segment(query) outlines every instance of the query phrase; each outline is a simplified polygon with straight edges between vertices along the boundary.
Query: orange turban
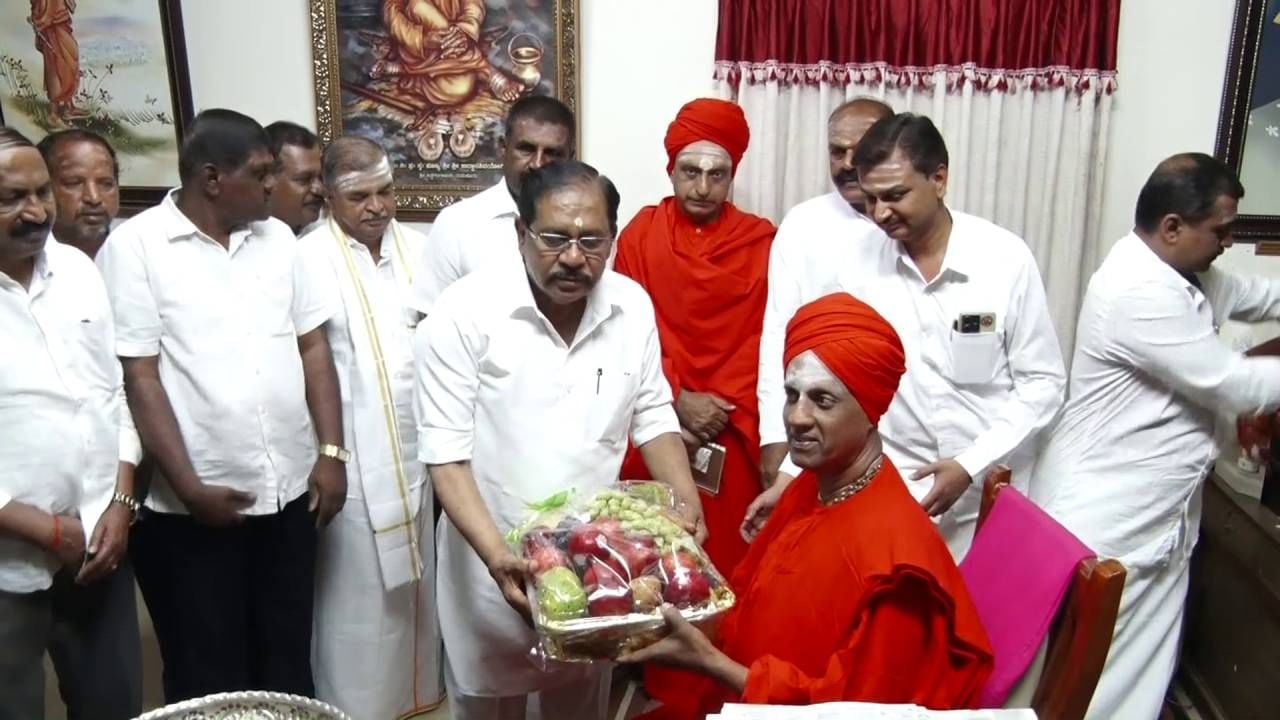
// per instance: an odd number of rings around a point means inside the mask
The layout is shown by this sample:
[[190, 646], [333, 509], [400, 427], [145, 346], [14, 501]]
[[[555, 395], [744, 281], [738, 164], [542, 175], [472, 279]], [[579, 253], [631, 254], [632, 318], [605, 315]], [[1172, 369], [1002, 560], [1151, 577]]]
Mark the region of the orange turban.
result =
[[871, 307], [847, 293], [833, 293], [802, 306], [787, 325], [784, 353], [784, 367], [802, 353], [812, 350], [853, 395], [872, 424], [876, 424], [891, 403], [906, 368], [903, 346], [893, 327]]
[[741, 107], [731, 102], [709, 98], [700, 98], [685, 104], [669, 126], [664, 139], [664, 145], [668, 155], [667, 174], [672, 172], [677, 154], [690, 144], [704, 140], [712, 142], [724, 148], [730, 156], [735, 171], [748, 146], [750, 135], [749, 127]]

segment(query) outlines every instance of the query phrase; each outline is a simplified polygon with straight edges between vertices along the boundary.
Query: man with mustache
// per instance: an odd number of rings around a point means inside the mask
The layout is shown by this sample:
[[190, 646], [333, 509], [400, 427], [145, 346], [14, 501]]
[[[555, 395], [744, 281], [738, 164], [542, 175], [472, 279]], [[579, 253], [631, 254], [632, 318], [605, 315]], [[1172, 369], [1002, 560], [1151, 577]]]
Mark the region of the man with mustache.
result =
[[[701, 483], [710, 539], [705, 549], [718, 569], [728, 577], [748, 547], [737, 531], [749, 503], [760, 493], [758, 423], [755, 394], [759, 336], [765, 306], [767, 264], [775, 227], [767, 220], [740, 210], [728, 199], [737, 167], [747, 149], [750, 133], [742, 108], [725, 100], [703, 98], [684, 104], [666, 132], [665, 143], [673, 194], [654, 206], [643, 207], [620, 235], [614, 270], [637, 281], [649, 294], [655, 306], [665, 375], [671, 385], [677, 416], [691, 454], [714, 443], [714, 452], [724, 454], [720, 477]], [[645, 479], [645, 467], [634, 449], [623, 466], [624, 478]]]
[[518, 199], [524, 177], [531, 171], [558, 160], [574, 158], [575, 148], [575, 121], [572, 111], [556, 98], [532, 94], [515, 102], [508, 113], [499, 147], [503, 165], [503, 178], [486, 190], [446, 208], [438, 215], [429, 232], [415, 275], [412, 299], [413, 307], [422, 314], [429, 314], [434, 303], [444, 289], [460, 278], [489, 263], [506, 262], [517, 266], [519, 262], [515, 225]]
[[524, 719], [528, 694], [535, 694], [542, 719], [595, 720], [607, 716], [609, 672], [598, 665], [553, 664], [545, 671], [528, 660], [535, 641], [524, 588], [531, 566], [515, 556], [502, 535], [524, 519], [529, 504], [570, 488], [587, 495], [616, 481], [628, 440], [638, 447], [653, 478], [669, 485], [686, 507], [688, 526], [704, 539], [700, 504], [663, 374], [653, 305], [636, 283], [605, 268], [616, 227], [619, 197], [612, 183], [588, 165], [564, 160], [530, 172], [523, 180], [517, 227], [522, 264], [496, 263], [460, 280], [445, 291], [418, 330], [415, 347], [420, 460], [426, 464], [446, 516], [439, 530], [439, 612], [445, 647], [450, 716], [456, 720]]
[[[131, 717], [141, 711], [141, 658], [133, 571], [127, 557], [122, 557], [116, 570], [97, 583], [77, 586], [65, 572], [54, 577], [54, 622], [49, 654], [59, 679], [59, 688], [71, 716], [87, 716], [89, 708], [103, 717]], [[118, 164], [114, 149], [104, 138], [88, 130], [70, 129], [48, 134], [36, 145], [49, 170], [57, 212], [52, 228], [54, 241], [75, 247], [93, 259], [102, 245], [119, 210]], [[133, 511], [118, 503], [110, 507], [103, 530], [119, 534], [119, 543], [126, 543]], [[127, 497], [133, 495], [131, 481], [128, 487], [117, 488]], [[135, 473], [141, 483], [145, 472], [139, 470]]]
[[[943, 137], [927, 117], [903, 113], [879, 120], [862, 138], [854, 157], [868, 215], [889, 236], [869, 269], [848, 272], [839, 279], [840, 287], [878, 310], [896, 329], [907, 352], [907, 371], [880, 428], [888, 455], [900, 470], [912, 493], [935, 521], [957, 561], [965, 555], [975, 532], [985, 470], [998, 463], [1010, 464], [1016, 482], [1025, 483], [1034, 462], [1038, 436], [1050, 423], [1063, 403], [1065, 371], [1035, 259], [1023, 239], [981, 218], [951, 210], [944, 203], [949, 158]], [[793, 469], [780, 473], [780, 486], [794, 476]]]
[[134, 532], [132, 560], [157, 633], [164, 665], [165, 696], [169, 703], [217, 692], [253, 689], [312, 695], [310, 659], [316, 535], [342, 508], [347, 492], [340, 397], [329, 346], [322, 326], [338, 309], [310, 283], [299, 262], [296, 237], [267, 210], [276, 166], [265, 131], [255, 120], [231, 110], [209, 109], [196, 116], [178, 154], [181, 186], [169, 192], [162, 203], [127, 220], [110, 235], [97, 260], [108, 288], [118, 330], [116, 346], [124, 368], [126, 390], [144, 445], [157, 466], [143, 516]]
[[425, 237], [395, 220], [396, 200], [391, 164], [381, 145], [360, 136], [343, 136], [333, 141], [325, 150], [321, 169], [331, 212], [325, 222], [299, 240], [299, 251], [311, 282], [341, 309], [324, 324], [342, 392], [345, 446], [351, 448], [347, 505], [320, 539], [317, 558], [313, 655], [317, 697], [361, 718], [397, 718], [426, 711], [443, 701], [439, 635], [435, 609], [434, 547], [432, 497], [418, 459], [413, 410], [413, 332], [417, 316], [406, 303], [415, 269], [409, 259], [417, 257]]
[[133, 473], [141, 451], [125, 401], [122, 374], [115, 353], [115, 332], [105, 287], [93, 263], [82, 252], [52, 239], [57, 194], [40, 154], [25, 136], [0, 126], [0, 333], [6, 348], [0, 359], [0, 534], [0, 718], [45, 718], [42, 656], [48, 648], [55, 661], [63, 696], [71, 716], [124, 720], [141, 711], [140, 651], [131, 574], [116, 567], [125, 559], [129, 525], [138, 506], [133, 494]]
[[318, 139], [313, 132], [292, 122], [278, 121], [266, 126], [265, 130], [270, 140], [272, 153], [276, 160], [275, 181], [270, 200], [270, 215], [287, 224], [297, 237], [301, 237], [316, 224], [324, 207], [325, 189], [321, 180], [321, 149]]
[[69, 129], [46, 135], [37, 146], [48, 168], [52, 180], [57, 213], [53, 228], [54, 237], [60, 242], [76, 247], [93, 259], [102, 246], [119, 211], [119, 168], [115, 151], [105, 139], [93, 132], [77, 129]]
[[1245, 357], [1219, 341], [1215, 329], [1226, 320], [1254, 322], [1280, 319], [1280, 282], [1269, 278], [1235, 276], [1212, 266], [1231, 241], [1239, 203], [1245, 191], [1234, 172], [1220, 161], [1200, 152], [1172, 156], [1159, 164], [1137, 196], [1134, 230], [1115, 244], [1089, 283], [1081, 311], [1071, 373], [1070, 397], [1037, 466], [1029, 495], [1100, 555], [1118, 558], [1126, 568], [1125, 586], [1108, 657], [1088, 710], [1087, 718], [1157, 718], [1176, 665], [1192, 553], [1197, 539], [1204, 481], [1218, 454], [1213, 421], [1217, 411], [1265, 415], [1280, 406], [1280, 360], [1274, 357]]
[[770, 487], [788, 450], [782, 419], [783, 392], [781, 355], [786, 324], [800, 306], [839, 287], [838, 274], [869, 270], [887, 237], [865, 214], [865, 205], [852, 158], [860, 140], [876, 121], [892, 114], [891, 108], [877, 99], [859, 98], [841, 104], [829, 116], [827, 127], [830, 172], [834, 190], [793, 207], [782, 220], [770, 252], [768, 272], [768, 295], [760, 344], [757, 392], [759, 411], [760, 469], [763, 486]]

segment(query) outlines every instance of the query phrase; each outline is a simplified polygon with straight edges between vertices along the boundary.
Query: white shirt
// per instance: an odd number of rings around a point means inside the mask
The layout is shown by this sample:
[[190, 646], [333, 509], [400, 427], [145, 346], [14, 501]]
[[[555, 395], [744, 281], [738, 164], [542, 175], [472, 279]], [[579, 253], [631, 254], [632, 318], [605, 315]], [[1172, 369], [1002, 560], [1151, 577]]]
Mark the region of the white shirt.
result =
[[[1066, 378], [1060, 347], [1049, 315], [1043, 284], [1034, 258], [1023, 239], [984, 219], [950, 210], [953, 224], [940, 272], [928, 283], [899, 242], [888, 243], [882, 249], [874, 279], [857, 288], [857, 280], [843, 283], [890, 322], [903, 342], [907, 366], [896, 396], [879, 426], [888, 454], [905, 478], [927, 463], [953, 458], [975, 479], [971, 490], [978, 495], [986, 469], [999, 462], [1010, 464], [1020, 485], [1026, 485], [1034, 458], [1037, 434], [1051, 423], [1062, 405]], [[961, 314], [993, 314], [995, 323], [988, 332], [961, 334], [954, 326]], [[931, 477], [917, 483], [908, 483], [919, 500], [933, 487]]]
[[[664, 433], [680, 431], [663, 373], [653, 306], [643, 289], [631, 279], [606, 270], [591, 294], [574, 341], [567, 346], [535, 305], [525, 270], [503, 264], [477, 272], [450, 286], [420, 326], [416, 339], [417, 403], [420, 435], [419, 460], [430, 465], [469, 461], [479, 490], [500, 532], [504, 533], [524, 519], [528, 504], [570, 487], [589, 493], [617, 480], [628, 438], [638, 447]], [[535, 667], [526, 657], [535, 640], [530, 630], [504, 600], [482, 562], [450, 522], [440, 524], [439, 613], [452, 672], [462, 692], [469, 695], [513, 695], [571, 680], [576, 668], [565, 667], [552, 676]]]
[[800, 203], [790, 210], [780, 224], [771, 248], [768, 273], [768, 295], [761, 339], [757, 391], [762, 445], [787, 442], [782, 410], [785, 404], [783, 356], [786, 325], [801, 306], [839, 289], [840, 280], [853, 281], [858, 273], [872, 273], [881, 248], [890, 241], [874, 222], [858, 212], [836, 191]]
[[1255, 321], [1280, 318], [1280, 281], [1235, 276], [1213, 269], [1200, 275], [1203, 292], [1161, 260], [1132, 233], [1117, 242], [1089, 283], [1080, 315], [1067, 404], [1041, 458], [1031, 488], [1031, 497], [1097, 552], [1137, 565], [1162, 563], [1190, 553], [1197, 532], [1200, 488], [1219, 451], [1214, 442], [1214, 418], [1219, 409], [1235, 414], [1280, 406], [1280, 357], [1246, 357], [1228, 348], [1216, 338], [1217, 325], [1228, 319]]
[[[159, 373], [196, 474], [204, 484], [231, 487], [257, 495], [247, 514], [272, 514], [303, 493], [316, 456], [316, 442], [307, 404], [297, 337], [320, 326], [338, 309], [311, 289], [297, 259], [297, 241], [287, 225], [271, 217], [230, 234], [229, 251], [198, 230], [174, 203], [174, 191], [159, 205], [132, 217], [112, 232], [97, 258], [112, 301], [117, 330], [117, 354], [123, 357], [159, 356]], [[163, 478], [157, 476], [146, 504], [158, 512], [183, 513], [187, 511]]]
[[460, 278], [494, 262], [510, 262], [523, 267], [520, 259], [515, 221], [518, 216], [517, 207], [504, 179], [472, 197], [449, 206], [440, 212], [429, 231], [415, 274], [411, 303], [415, 310], [428, 315], [443, 290]]
[[[0, 271], [0, 333], [4, 346], [0, 378], [0, 508], [15, 500], [53, 514], [78, 514], [87, 537], [111, 501], [120, 461], [137, 464], [141, 451], [124, 399], [122, 375], [114, 349], [114, 327], [103, 282], [91, 260], [77, 249], [50, 239], [37, 257], [29, 290]], [[17, 593], [33, 592], [49, 587], [59, 564], [51, 553], [17, 538], [0, 537], [0, 590]]]
[[[907, 366], [894, 399], [878, 425], [886, 453], [898, 468], [913, 496], [920, 501], [933, 488], [933, 475], [911, 481], [911, 474], [929, 463], [954, 458], [969, 474], [974, 482], [936, 522], [955, 559], [963, 558], [972, 539], [986, 469], [997, 463], [1009, 464], [1019, 488], [1028, 484], [1040, 431], [1051, 423], [1062, 404], [1066, 375], [1036, 262], [1025, 242], [1010, 232], [980, 218], [950, 210], [953, 224], [940, 272], [928, 283], [898, 241], [885, 242], [870, 274], [855, 270], [842, 272], [840, 287], [875, 308], [894, 328], [903, 344]], [[995, 321], [987, 331], [973, 334], [960, 334], [954, 327], [961, 314], [983, 314]], [[793, 475], [799, 471], [788, 459], [782, 470]]]

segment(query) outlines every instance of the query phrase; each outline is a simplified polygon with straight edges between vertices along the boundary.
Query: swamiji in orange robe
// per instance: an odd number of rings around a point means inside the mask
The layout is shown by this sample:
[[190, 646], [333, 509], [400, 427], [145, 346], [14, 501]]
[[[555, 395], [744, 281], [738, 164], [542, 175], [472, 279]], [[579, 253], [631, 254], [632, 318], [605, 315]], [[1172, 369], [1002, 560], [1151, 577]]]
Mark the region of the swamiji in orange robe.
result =
[[660, 662], [690, 669], [703, 676], [670, 696], [648, 718], [701, 718], [729, 701], [764, 704], [806, 704], [843, 701], [919, 704], [936, 710], [973, 707], [992, 666], [990, 645], [948, 549], [883, 452], [874, 425], [889, 405], [905, 367], [901, 343], [887, 322], [866, 305], [841, 292], [802, 307], [788, 325], [785, 354], [787, 391], [786, 420], [792, 459], [806, 470], [784, 492], [731, 582], [738, 602], [724, 620], [716, 645], [672, 610], [666, 613], [673, 634], [659, 643], [622, 658], [623, 662]]
[[75, 4], [66, 0], [31, 0], [30, 22], [36, 35], [36, 49], [42, 53], [44, 64], [44, 81], [47, 97], [54, 113], [60, 115], [71, 106], [79, 85], [78, 44], [73, 32], [72, 22]]
[[[619, 236], [614, 269], [640, 283], [653, 299], [665, 370], [687, 438], [699, 444], [713, 441], [727, 449], [718, 495], [701, 494], [709, 537], [705, 548], [716, 567], [728, 577], [748, 548], [738, 531], [748, 505], [760, 493], [758, 420], [756, 391], [759, 343], [767, 294], [768, 257], [775, 229], [769, 221], [736, 209], [727, 199], [734, 172], [749, 142], [749, 130], [741, 108], [723, 100], [699, 99], [685, 105], [671, 124], [665, 140], [674, 195], [641, 210]], [[647, 478], [644, 462], [633, 447], [623, 464], [624, 479]], [[698, 403], [712, 412], [699, 412]]]

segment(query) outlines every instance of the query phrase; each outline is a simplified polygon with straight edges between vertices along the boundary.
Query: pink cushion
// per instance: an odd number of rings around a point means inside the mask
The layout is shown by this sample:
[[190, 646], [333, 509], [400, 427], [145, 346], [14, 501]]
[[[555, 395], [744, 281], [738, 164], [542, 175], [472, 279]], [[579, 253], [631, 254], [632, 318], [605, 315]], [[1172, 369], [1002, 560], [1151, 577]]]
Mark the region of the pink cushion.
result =
[[1095, 556], [1094, 552], [1015, 489], [1008, 487], [1001, 491], [959, 568], [991, 642], [994, 655], [994, 670], [980, 696], [979, 708], [1000, 708], [1032, 661], [1049, 630], [1081, 560]]

